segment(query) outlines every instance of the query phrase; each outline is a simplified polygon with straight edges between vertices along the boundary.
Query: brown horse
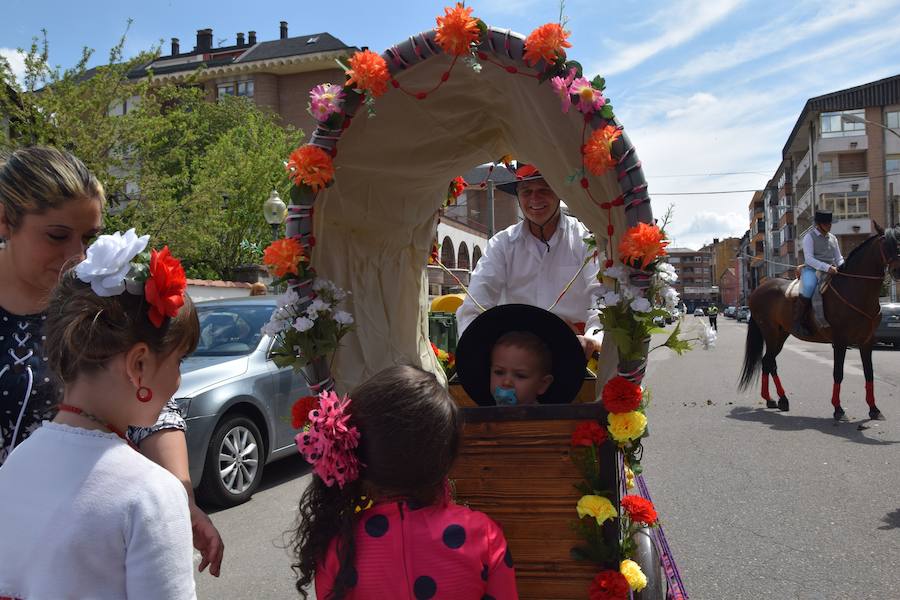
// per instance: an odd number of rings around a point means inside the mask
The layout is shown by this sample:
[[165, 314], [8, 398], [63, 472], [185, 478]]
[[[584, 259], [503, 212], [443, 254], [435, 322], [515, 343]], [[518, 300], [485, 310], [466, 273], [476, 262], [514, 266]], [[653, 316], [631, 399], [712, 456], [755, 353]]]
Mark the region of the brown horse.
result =
[[[895, 280], [900, 280], [900, 226], [885, 232], [875, 223], [877, 234], [870, 237], [853, 250], [836, 274], [832, 276], [822, 296], [825, 317], [830, 326], [814, 332], [812, 336], [800, 337], [805, 341], [831, 343], [834, 350], [833, 385], [832, 402], [835, 421], [847, 420], [840, 402], [840, 388], [843, 377], [843, 367], [846, 351], [849, 346], [859, 347], [864, 370], [866, 397], [870, 419], [885, 419], [875, 403], [873, 383], [872, 349], [874, 344], [873, 334], [880, 321], [879, 293], [887, 268]], [[749, 304], [751, 312], [739, 389], [745, 390], [755, 378], [761, 366], [763, 379], [761, 394], [768, 407], [788, 411], [789, 403], [777, 373], [776, 358], [791, 333], [793, 316], [793, 307], [796, 297], [787, 293], [791, 281], [774, 277], [761, 285], [750, 295]], [[773, 377], [778, 397], [777, 404], [769, 394], [769, 375]]]

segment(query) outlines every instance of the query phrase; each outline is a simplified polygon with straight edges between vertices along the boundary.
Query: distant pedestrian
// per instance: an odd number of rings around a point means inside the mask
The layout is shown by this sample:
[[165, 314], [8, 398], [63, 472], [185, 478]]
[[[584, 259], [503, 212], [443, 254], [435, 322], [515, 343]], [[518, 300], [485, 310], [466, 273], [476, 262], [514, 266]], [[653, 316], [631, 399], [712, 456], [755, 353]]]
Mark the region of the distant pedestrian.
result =
[[314, 580], [317, 599], [350, 600], [408, 597], [411, 589], [417, 598], [451, 598], [455, 600], [517, 599], [514, 569], [502, 529], [488, 516], [452, 502], [447, 477], [459, 449], [462, 420], [451, 397], [432, 374], [413, 367], [395, 366], [379, 372], [341, 401], [332, 393], [320, 395], [320, 405], [308, 413], [312, 425], [296, 440], [301, 451], [313, 465], [315, 476], [300, 500], [297, 531], [294, 539], [295, 569], [299, 576], [296, 586], [303, 599], [309, 597], [305, 587]]
[[717, 318], [719, 310], [716, 305], [710, 305], [707, 310], [707, 314], [709, 319], [710, 327], [717, 331]]

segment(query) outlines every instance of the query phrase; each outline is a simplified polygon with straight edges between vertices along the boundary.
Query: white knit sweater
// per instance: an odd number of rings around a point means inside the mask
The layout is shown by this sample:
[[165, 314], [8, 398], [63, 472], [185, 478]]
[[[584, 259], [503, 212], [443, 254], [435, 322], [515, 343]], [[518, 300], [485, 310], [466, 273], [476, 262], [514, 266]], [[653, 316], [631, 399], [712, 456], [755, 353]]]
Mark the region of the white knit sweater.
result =
[[173, 475], [129, 447], [115, 435], [53, 423], [46, 423], [14, 450], [0, 469], [0, 595], [35, 600], [150, 598], [195, 599], [190, 521], [185, 488]]

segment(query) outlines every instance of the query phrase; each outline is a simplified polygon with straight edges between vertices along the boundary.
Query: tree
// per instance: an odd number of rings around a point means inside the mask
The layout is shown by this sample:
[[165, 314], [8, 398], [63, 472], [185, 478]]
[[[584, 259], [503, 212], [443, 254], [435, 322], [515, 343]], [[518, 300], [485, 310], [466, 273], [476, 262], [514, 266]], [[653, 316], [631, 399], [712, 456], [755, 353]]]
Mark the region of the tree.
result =
[[0, 147], [12, 148], [23, 145], [48, 144], [67, 149], [77, 155], [103, 182], [111, 202], [105, 224], [108, 231], [136, 227], [140, 233], [150, 233], [153, 246], [169, 245], [173, 253], [181, 257], [189, 276], [208, 278], [229, 278], [236, 266], [255, 259], [259, 246], [268, 242], [270, 233], [262, 217], [262, 203], [273, 188], [286, 198], [290, 188], [282, 163], [293, 149], [302, 142], [303, 133], [291, 127], [282, 127], [278, 115], [261, 110], [245, 98], [229, 97], [210, 103], [196, 73], [186, 83], [153, 83], [152, 73], [142, 78], [129, 78], [129, 74], [149, 63], [158, 52], [147, 52], [123, 61], [124, 35], [110, 53], [108, 65], [86, 69], [93, 52], [85, 47], [80, 61], [70, 69], [51, 68], [48, 62], [48, 44], [45, 32], [41, 41], [36, 38], [26, 55], [24, 84], [20, 86], [0, 57], [0, 109], [12, 124], [10, 136], [0, 138]]

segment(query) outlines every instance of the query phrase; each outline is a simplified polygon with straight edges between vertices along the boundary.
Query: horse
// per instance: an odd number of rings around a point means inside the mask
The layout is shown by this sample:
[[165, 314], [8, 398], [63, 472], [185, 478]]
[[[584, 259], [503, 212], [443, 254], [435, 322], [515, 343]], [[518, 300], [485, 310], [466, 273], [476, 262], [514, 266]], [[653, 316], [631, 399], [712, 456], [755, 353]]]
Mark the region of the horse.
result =
[[[870, 420], [885, 420], [875, 403], [872, 355], [874, 332], [881, 320], [879, 294], [887, 269], [895, 281], [900, 280], [900, 226], [885, 231], [874, 221], [876, 233], [852, 250], [844, 263], [823, 287], [822, 298], [825, 317], [830, 326], [819, 328], [808, 336], [794, 336], [806, 341], [832, 344], [834, 351], [832, 403], [835, 421], [848, 420], [839, 400], [845, 355], [848, 347], [855, 346], [859, 348], [864, 370], [866, 397]], [[796, 301], [796, 283], [785, 279], [771, 278], [754, 290], [749, 299], [751, 315], [748, 324], [743, 365], [739, 383], [739, 390], [746, 390], [762, 367], [762, 382], [761, 395], [767, 407], [789, 411], [789, 401], [777, 373], [776, 358], [791, 333], [793, 322], [793, 305]], [[778, 396], [778, 402], [773, 401], [769, 393], [769, 378], [771, 374]]]

